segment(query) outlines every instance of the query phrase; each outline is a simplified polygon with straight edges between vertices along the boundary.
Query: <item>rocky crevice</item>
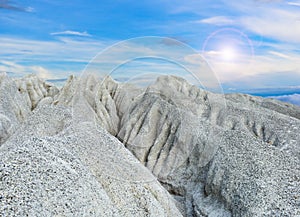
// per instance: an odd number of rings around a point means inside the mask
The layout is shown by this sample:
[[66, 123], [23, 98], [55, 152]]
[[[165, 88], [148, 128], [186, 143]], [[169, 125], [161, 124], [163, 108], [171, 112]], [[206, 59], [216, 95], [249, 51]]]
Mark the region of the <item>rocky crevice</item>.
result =
[[[177, 201], [176, 205], [184, 216], [252, 216], [297, 215], [300, 211], [296, 207], [298, 195], [292, 196], [295, 186], [299, 185], [299, 177], [293, 177], [299, 172], [300, 146], [300, 138], [298, 132], [300, 128], [299, 116], [300, 108], [268, 99], [237, 94], [223, 96], [205, 91], [189, 84], [181, 78], [170, 76], [160, 77], [156, 82], [145, 89], [140, 89], [128, 84], [115, 83], [109, 76], [103, 81], [99, 81], [94, 77], [78, 78], [71, 76], [61, 90], [57, 90], [54, 86], [46, 83], [35, 77], [29, 77], [22, 80], [16, 81], [16, 85], [10, 83], [23, 105], [21, 106], [11, 105], [17, 112], [11, 114], [15, 119], [14, 126], [17, 126], [28, 117], [32, 110], [37, 110], [41, 107], [51, 105], [72, 107], [73, 119], [75, 114], [79, 114], [75, 122], [88, 120], [96, 125], [100, 125], [112, 135], [120, 140], [129, 151], [146, 167], [155, 175], [160, 183]], [[0, 132], [1, 139], [5, 142], [13, 132], [7, 133], [10, 129], [8, 108], [2, 108], [6, 116], [0, 116], [1, 127]], [[53, 125], [54, 130], [51, 135], [58, 135], [68, 124], [57, 120]], [[86, 155], [81, 155], [92, 167], [94, 162]], [[151, 208], [143, 204], [141, 213], [147, 213]], [[98, 175], [99, 168], [93, 166], [93, 172]], [[3, 81], [4, 77], [0, 77], [0, 87], [4, 88]], [[10, 100], [0, 92], [0, 99]], [[286, 177], [292, 178], [288, 183], [284, 181]], [[103, 163], [113, 160], [104, 158]], [[18, 113], [20, 107], [26, 110]], [[111, 192], [109, 197], [117, 197]], [[139, 203], [138, 199], [131, 203]], [[110, 152], [108, 147], [105, 152]], [[84, 153], [83, 149], [78, 153]], [[110, 183], [104, 184], [110, 187]]]
[[[213, 213], [220, 213], [224, 216], [236, 215], [242, 212], [244, 216], [253, 212], [245, 208], [247, 204], [242, 197], [242, 193], [223, 192], [220, 190], [228, 188], [229, 176], [223, 174], [230, 173], [226, 170], [216, 174], [215, 169], [207, 171], [207, 179], [200, 182], [197, 192], [191, 187], [197, 178], [197, 174], [201, 174], [208, 162], [215, 162], [213, 157], [222, 141], [224, 134], [227, 130], [246, 133], [248, 139], [265, 142], [266, 146], [272, 145], [279, 149], [284, 147], [286, 143], [290, 144], [286, 151], [299, 157], [299, 147], [289, 141], [299, 141], [296, 127], [287, 132], [281, 128], [288, 128], [291, 122], [295, 125], [299, 124], [297, 120], [292, 119], [281, 113], [277, 113], [276, 109], [272, 108], [270, 113], [264, 106], [259, 107], [259, 98], [243, 96], [243, 100], [238, 100], [227, 99], [225, 113], [219, 105], [219, 96], [194, 88], [180, 79], [169, 77], [162, 77], [154, 84], [146, 89], [144, 94], [137, 91], [131, 95], [131, 100], [123, 101], [126, 89], [122, 89], [119, 85], [112, 85], [114, 89], [109, 89], [105, 83], [98, 87], [98, 91], [110, 98], [110, 108], [106, 106], [102, 108], [108, 111], [105, 120], [110, 121], [112, 116], [116, 115], [119, 122], [112, 134], [118, 138], [158, 179], [174, 198], [180, 198], [181, 207], [185, 207], [184, 215], [194, 216], [216, 215]], [[245, 102], [252, 106], [257, 106], [256, 110], [245, 108]], [[288, 113], [296, 114], [297, 108], [292, 107]], [[99, 99], [100, 103], [108, 104], [108, 100]], [[106, 124], [106, 129], [112, 133], [111, 127]], [[191, 163], [190, 155], [194, 155]], [[105, 122], [103, 118], [98, 122]], [[212, 140], [211, 136], [217, 137]], [[230, 198], [232, 194], [237, 195]]]
[[[198, 166], [202, 156], [213, 156], [214, 150], [210, 150], [213, 142], [207, 137], [214, 135], [209, 132], [203, 133], [206, 130], [201, 129], [202, 138], [197, 132], [190, 133], [185, 131], [184, 145], [180, 146], [180, 132], [184, 129], [179, 127], [172, 128], [176, 123], [189, 122], [194, 128], [197, 124], [192, 121], [187, 121], [185, 117], [190, 116], [194, 119], [198, 119], [198, 123], [202, 123], [205, 129], [220, 128], [223, 133], [232, 130], [237, 133], [242, 132], [246, 133], [249, 140], [251, 137], [256, 141], [261, 141], [265, 143], [267, 147], [271, 145], [279, 149], [278, 152], [287, 144], [293, 144], [289, 141], [299, 141], [299, 137], [296, 131], [297, 127], [289, 131], [283, 130], [282, 127], [286, 129], [292, 122], [298, 125], [298, 121], [285, 116], [272, 108], [271, 113], [264, 107], [255, 110], [245, 109], [244, 102], [234, 101], [235, 102], [227, 101], [227, 106], [226, 113], [218, 108], [218, 98], [212, 94], [202, 93], [197, 90], [194, 94], [190, 89], [188, 95], [197, 96], [188, 102], [186, 100], [180, 101], [185, 93], [181, 92], [184, 88], [174, 88], [170, 78], [160, 78], [157, 83], [147, 89], [148, 90], [147, 97], [134, 101], [126, 116], [120, 117], [121, 121], [121, 126], [118, 135], [118, 137], [137, 158], [156, 175], [163, 185], [173, 195], [186, 197], [185, 202], [186, 210], [194, 210], [186, 213], [189, 215], [203, 216], [211, 214], [218, 210], [226, 216], [236, 213], [243, 213], [248, 216], [252, 211], [245, 208], [247, 204], [241, 196], [241, 192], [236, 194], [242, 199], [229, 199], [224, 193], [220, 193], [221, 189], [227, 188], [225, 183], [230, 179], [223, 177], [226, 171], [216, 176], [217, 172], [213, 172], [215, 178], [209, 178], [202, 182], [205, 186], [199, 191], [203, 192], [201, 197], [203, 201], [195, 200], [196, 196], [187, 196], [192, 192], [186, 193], [181, 192], [188, 192], [187, 187], [197, 178], [186, 171], [194, 170], [197, 175], [203, 171], [203, 165], [195, 169], [188, 161], [188, 156], [195, 151], [194, 147], [201, 144], [204, 148], [198, 151]], [[289, 146], [285, 151], [299, 157], [299, 146], [295, 144]], [[249, 104], [255, 103], [256, 97], [249, 97]], [[297, 109], [291, 106], [291, 113], [295, 114]], [[222, 138], [214, 139], [221, 144]], [[183, 127], [192, 131], [187, 125]], [[200, 139], [195, 143], [194, 138]], [[235, 120], [230, 124], [228, 123], [232, 120]], [[208, 159], [206, 163], [213, 159]], [[209, 180], [219, 180], [218, 182]], [[179, 107], [180, 113], [177, 112]], [[262, 166], [259, 170], [263, 170]], [[166, 112], [169, 116], [165, 115]]]

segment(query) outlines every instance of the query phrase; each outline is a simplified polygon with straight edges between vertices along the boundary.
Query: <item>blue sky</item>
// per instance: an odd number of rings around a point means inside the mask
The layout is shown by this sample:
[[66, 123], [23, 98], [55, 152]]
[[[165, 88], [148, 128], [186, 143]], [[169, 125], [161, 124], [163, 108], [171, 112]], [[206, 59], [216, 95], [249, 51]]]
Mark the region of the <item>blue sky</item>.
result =
[[[120, 41], [136, 37], [151, 36], [170, 37], [185, 43], [200, 53], [215, 73], [224, 88], [235, 90], [257, 88], [300, 86], [300, 0], [287, 1], [273, 0], [247, 0], [243, 1], [235, 0], [228, 1], [222, 0], [211, 1], [205, 0], [159, 0], [143, 1], [119, 0], [83, 1], [77, 0], [69, 1], [47, 0], [28, 0], [18, 1], [0, 0], [0, 71], [16, 73], [21, 76], [30, 73], [35, 73], [45, 78], [64, 78], [71, 74], [80, 75], [89, 61], [102, 50]], [[169, 72], [175, 69], [167, 64], [153, 61], [156, 68], [162, 68]], [[148, 65], [144, 62], [137, 62], [139, 67]], [[129, 64], [128, 68], [135, 68]]]

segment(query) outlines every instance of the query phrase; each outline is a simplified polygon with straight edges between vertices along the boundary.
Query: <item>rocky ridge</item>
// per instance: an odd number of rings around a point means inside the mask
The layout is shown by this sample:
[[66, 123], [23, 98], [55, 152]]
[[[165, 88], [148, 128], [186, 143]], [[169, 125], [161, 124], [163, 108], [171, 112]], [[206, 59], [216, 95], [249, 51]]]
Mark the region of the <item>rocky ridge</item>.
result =
[[61, 90], [34, 76], [13, 80], [2, 73], [0, 77], [0, 152], [1, 158], [0, 181], [0, 213], [4, 216], [42, 215], [89, 216], [295, 216], [300, 215], [300, 134], [300, 108], [274, 100], [240, 94], [220, 95], [203, 90], [189, 84], [181, 78], [170, 76], [159, 77], [157, 81], [145, 89], [141, 89], [128, 84], [117, 83], [108, 77], [102, 82], [91, 76], [83, 78], [70, 77]]

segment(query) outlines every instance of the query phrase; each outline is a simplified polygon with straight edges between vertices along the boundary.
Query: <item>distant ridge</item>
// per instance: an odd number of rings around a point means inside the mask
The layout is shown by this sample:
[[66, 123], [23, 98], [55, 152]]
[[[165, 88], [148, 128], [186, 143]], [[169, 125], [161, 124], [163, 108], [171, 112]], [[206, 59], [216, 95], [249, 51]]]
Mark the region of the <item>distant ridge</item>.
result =
[[67, 80], [67, 78], [62, 78], [60, 79], [46, 79], [47, 82], [53, 82], [51, 83], [62, 82], [66, 82]]
[[[290, 86], [292, 87], [287, 87], [269, 88], [265, 88], [249, 89], [244, 90], [242, 89], [237, 91], [240, 93], [250, 94], [250, 95], [266, 97], [277, 96], [283, 95], [300, 94], [300, 87], [294, 86]], [[236, 93], [236, 91], [232, 90], [228, 90], [225, 92], [230, 93]]]
[[58, 87], [60, 88], [63, 87], [67, 80], [67, 78], [63, 78], [59, 79], [46, 79], [46, 82], [49, 82], [54, 84]]

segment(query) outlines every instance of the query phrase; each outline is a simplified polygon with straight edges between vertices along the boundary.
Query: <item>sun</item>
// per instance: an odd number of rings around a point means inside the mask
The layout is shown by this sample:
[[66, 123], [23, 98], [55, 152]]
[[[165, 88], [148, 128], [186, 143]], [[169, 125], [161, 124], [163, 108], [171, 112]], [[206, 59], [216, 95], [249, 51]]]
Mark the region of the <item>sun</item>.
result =
[[235, 60], [237, 55], [236, 56], [236, 52], [233, 48], [227, 47], [228, 48], [224, 48], [220, 51], [221, 57], [222, 59], [226, 61], [231, 61]]

